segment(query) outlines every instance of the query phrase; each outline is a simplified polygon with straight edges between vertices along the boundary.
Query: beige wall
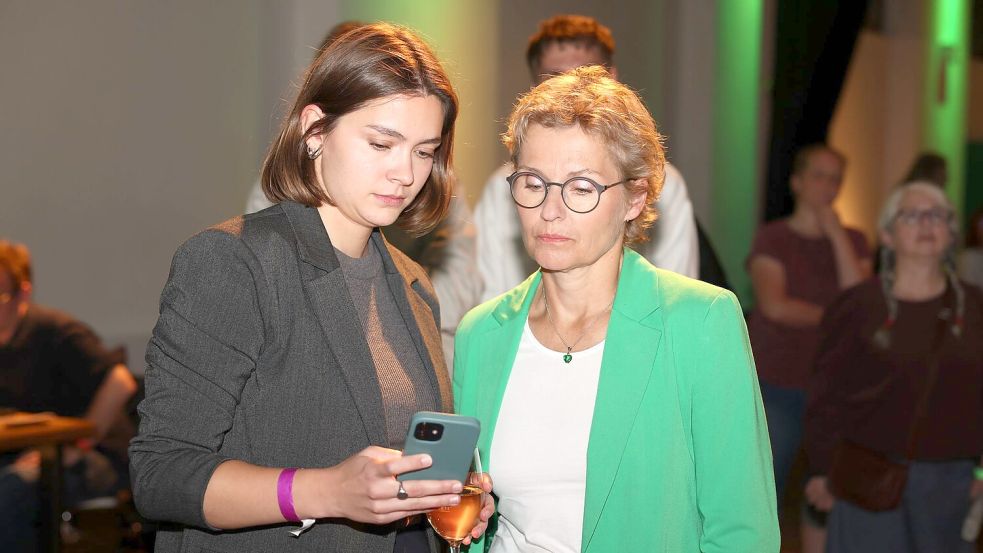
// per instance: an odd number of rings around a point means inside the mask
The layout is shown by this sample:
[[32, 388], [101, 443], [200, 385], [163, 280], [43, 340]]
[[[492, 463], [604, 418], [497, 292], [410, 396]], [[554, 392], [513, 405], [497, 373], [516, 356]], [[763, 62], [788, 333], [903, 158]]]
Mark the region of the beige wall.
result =
[[920, 147], [922, 96], [922, 47], [919, 42], [921, 3], [917, 0], [896, 0], [891, 6], [883, 33], [861, 32], [840, 100], [831, 125], [829, 143], [848, 157], [848, 166], [842, 191], [836, 205], [844, 221], [865, 231], [870, 240], [874, 240], [877, 215], [888, 192], [902, 179]]
[[[971, 63], [970, 76], [969, 114], [968, 139], [971, 142], [983, 142], [983, 61], [976, 59]], [[967, 182], [967, 187], [971, 184]]]

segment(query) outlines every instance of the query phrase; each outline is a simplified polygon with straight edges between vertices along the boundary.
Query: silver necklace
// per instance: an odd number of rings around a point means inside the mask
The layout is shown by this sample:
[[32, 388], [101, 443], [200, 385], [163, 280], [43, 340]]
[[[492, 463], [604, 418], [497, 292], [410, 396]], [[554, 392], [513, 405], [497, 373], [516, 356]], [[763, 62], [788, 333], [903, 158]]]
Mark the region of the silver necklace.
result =
[[572, 344], [568, 344], [559, 333], [552, 319], [548, 303], [547, 295], [544, 283], [543, 292], [544, 304], [547, 318], [551, 328], [556, 336], [566, 348], [566, 352], [563, 356], [563, 361], [569, 364], [572, 360], [572, 350], [587, 333], [594, 324], [601, 316], [613, 308], [614, 298], [609, 306], [594, 317]]

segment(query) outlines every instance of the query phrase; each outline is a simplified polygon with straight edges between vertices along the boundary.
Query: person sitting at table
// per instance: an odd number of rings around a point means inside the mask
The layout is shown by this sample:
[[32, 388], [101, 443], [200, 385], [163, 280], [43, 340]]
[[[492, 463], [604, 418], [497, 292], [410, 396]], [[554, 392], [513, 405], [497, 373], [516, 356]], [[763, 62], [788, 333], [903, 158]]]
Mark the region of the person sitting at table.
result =
[[[125, 448], [115, 455], [99, 446], [123, 414], [124, 407], [137, 390], [137, 384], [123, 360], [123, 352], [107, 350], [99, 338], [89, 327], [68, 315], [33, 303], [30, 254], [24, 245], [0, 239], [0, 407], [32, 412], [50, 411], [62, 416], [84, 417], [95, 426], [95, 434], [84, 448], [67, 448], [64, 455], [65, 472], [64, 483], [66, 505], [111, 492], [125, 473]], [[41, 454], [35, 450], [0, 454], [0, 552], [35, 551], [37, 534], [34, 524], [39, 504], [37, 484]]]
[[778, 522], [767, 427], [741, 307], [730, 291], [658, 268], [626, 246], [643, 238], [656, 216], [654, 205], [665, 178], [665, 157], [657, 127], [639, 97], [599, 66], [579, 67], [541, 83], [516, 103], [503, 139], [511, 154], [514, 172], [507, 178], [522, 230], [523, 244], [540, 268], [517, 287], [469, 312], [461, 322], [455, 343], [454, 397], [459, 413], [478, 417], [483, 425], [479, 445], [486, 469], [494, 473], [498, 512], [497, 531], [491, 538], [490, 553], [609, 551], [734, 552], [778, 553]]

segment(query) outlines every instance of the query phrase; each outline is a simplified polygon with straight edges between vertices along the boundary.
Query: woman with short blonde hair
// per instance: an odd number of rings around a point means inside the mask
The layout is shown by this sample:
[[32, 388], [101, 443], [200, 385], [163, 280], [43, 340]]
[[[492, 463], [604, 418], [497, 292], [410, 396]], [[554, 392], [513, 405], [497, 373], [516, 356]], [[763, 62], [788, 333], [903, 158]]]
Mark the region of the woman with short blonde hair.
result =
[[602, 66], [579, 68], [547, 80], [517, 101], [504, 140], [511, 152], [515, 171], [508, 179], [527, 251], [542, 268], [517, 287], [469, 312], [457, 333], [454, 376], [456, 408], [483, 421], [479, 448], [496, 481], [499, 525], [489, 548], [494, 553], [525, 552], [638, 551], [778, 553], [779, 539], [767, 433], [740, 305], [729, 291], [656, 268], [628, 247], [656, 217], [652, 205], [661, 190], [664, 172], [664, 153], [656, 125], [635, 93], [612, 79]]

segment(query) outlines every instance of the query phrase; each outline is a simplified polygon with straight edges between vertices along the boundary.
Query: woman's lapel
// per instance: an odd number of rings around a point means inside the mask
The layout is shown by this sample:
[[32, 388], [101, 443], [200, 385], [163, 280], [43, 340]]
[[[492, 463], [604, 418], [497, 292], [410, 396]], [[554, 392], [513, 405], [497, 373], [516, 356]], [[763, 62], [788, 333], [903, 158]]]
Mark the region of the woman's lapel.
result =
[[647, 390], [661, 343], [663, 319], [660, 312], [661, 298], [658, 279], [653, 267], [635, 252], [626, 248], [616, 297], [607, 332], [588, 448], [587, 475], [582, 535], [582, 550], [587, 550], [612, 486], [630, 434], [637, 418], [642, 400]]
[[526, 280], [510, 295], [510, 299], [502, 302], [491, 315], [499, 325], [485, 333], [481, 338], [473, 341], [482, 349], [474, 358], [485, 364], [478, 373], [476, 415], [480, 420], [488, 421], [487, 428], [483, 428], [479, 442], [479, 448], [487, 465], [491, 464], [490, 449], [501, 405], [524, 329], [531, 303], [541, 280], [541, 274], [538, 270]]
[[309, 304], [317, 319], [362, 421], [369, 444], [387, 444], [381, 394], [375, 371], [366, 369], [374, 366], [373, 361], [343, 274], [329, 238], [316, 209], [291, 202], [281, 202], [282, 209], [287, 216], [295, 234], [300, 259], [309, 267], [302, 272], [303, 285]]
[[372, 233], [372, 240], [380, 247], [389, 285], [417, 351], [427, 370], [434, 397], [438, 398], [441, 411], [453, 412], [453, 405], [450, 380], [444, 358], [440, 332], [436, 321], [437, 299], [431, 287], [427, 287], [417, 278], [413, 276], [414, 270], [408, 264], [407, 258], [386, 240], [378, 229]]

